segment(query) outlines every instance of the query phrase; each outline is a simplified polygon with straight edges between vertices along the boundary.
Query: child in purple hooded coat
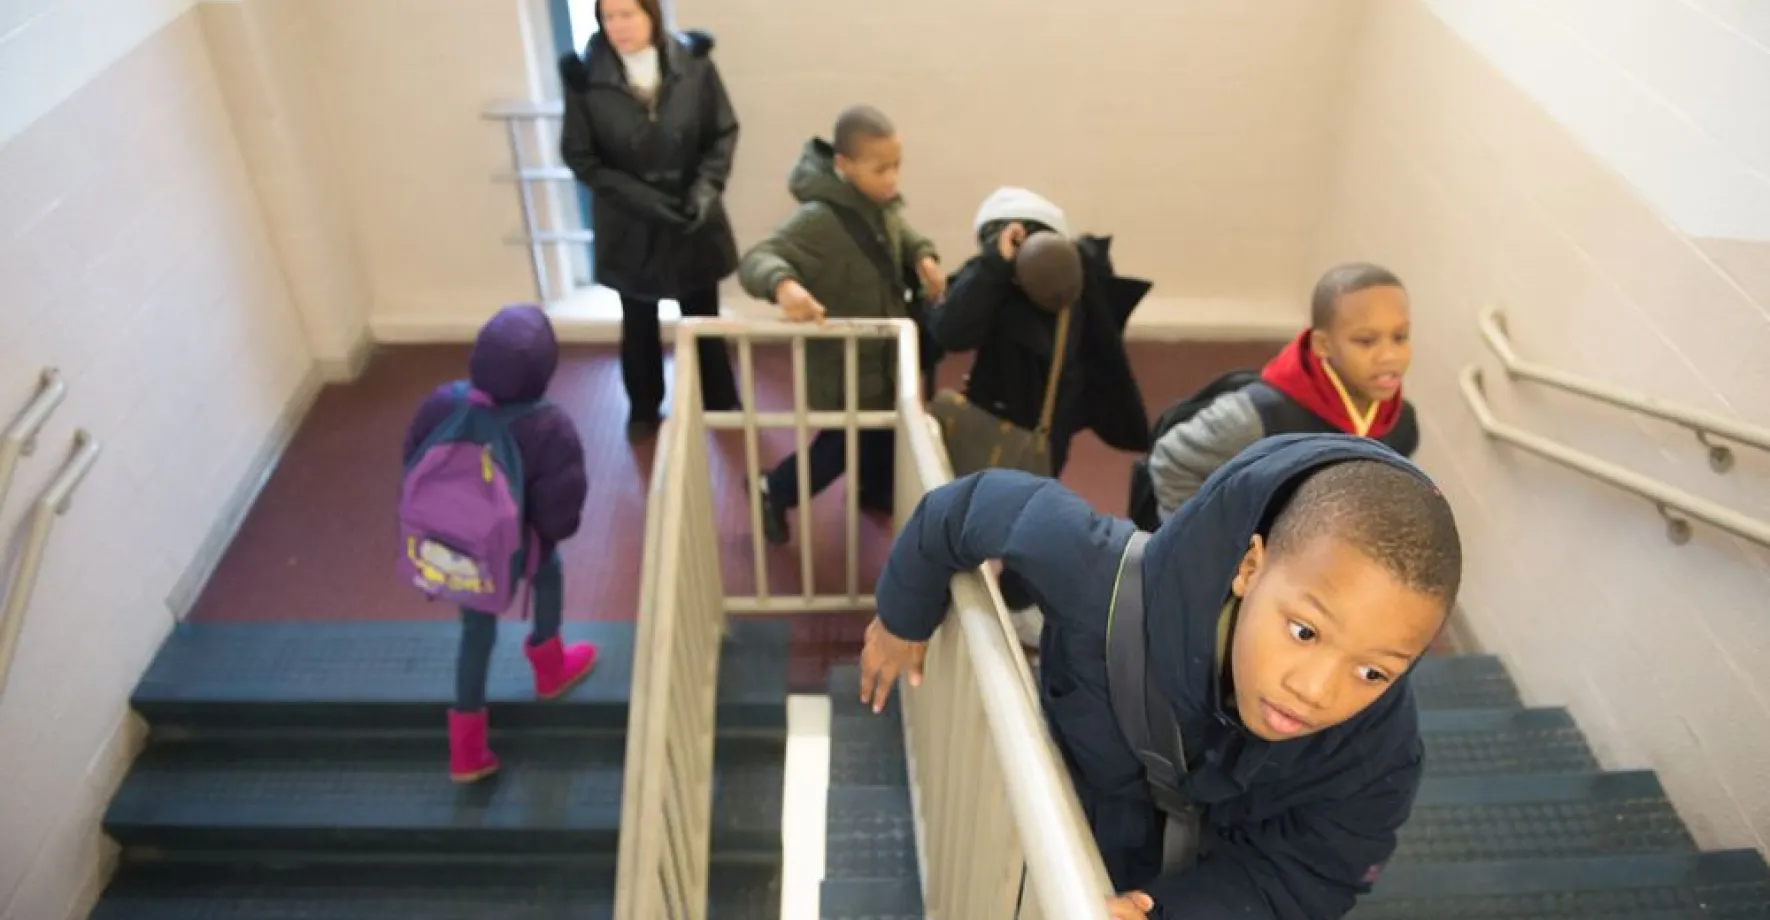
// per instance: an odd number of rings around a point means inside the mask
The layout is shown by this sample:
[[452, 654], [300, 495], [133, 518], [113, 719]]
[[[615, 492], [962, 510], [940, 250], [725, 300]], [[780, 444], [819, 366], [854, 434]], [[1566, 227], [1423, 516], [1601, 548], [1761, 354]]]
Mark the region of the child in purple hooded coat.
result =
[[[592, 671], [597, 649], [590, 643], [563, 644], [558, 636], [563, 602], [563, 577], [557, 545], [578, 532], [587, 486], [584, 452], [573, 421], [562, 409], [551, 405], [513, 421], [510, 429], [521, 454], [524, 479], [524, 521], [540, 541], [539, 563], [532, 578], [533, 628], [524, 649], [533, 670], [536, 695], [546, 700], [559, 697]], [[470, 384], [500, 405], [537, 401], [543, 397], [559, 361], [558, 341], [548, 317], [539, 307], [524, 305], [503, 308], [482, 327], [470, 357]], [[449, 712], [450, 774], [456, 782], [472, 782], [496, 772], [499, 762], [487, 746], [486, 684], [490, 658], [497, 630], [497, 614], [463, 608], [456, 685], [456, 706]], [[426, 437], [460, 405], [453, 383], [438, 387], [419, 408], [404, 440], [403, 461], [409, 466]]]

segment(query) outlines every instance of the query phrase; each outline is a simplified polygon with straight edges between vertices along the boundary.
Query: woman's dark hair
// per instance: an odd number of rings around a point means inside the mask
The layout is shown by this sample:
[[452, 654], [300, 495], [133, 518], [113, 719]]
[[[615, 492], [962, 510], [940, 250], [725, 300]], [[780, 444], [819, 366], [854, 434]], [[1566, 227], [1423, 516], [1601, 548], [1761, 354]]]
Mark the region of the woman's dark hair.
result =
[[[635, 0], [635, 2], [650, 19], [652, 24], [652, 32], [651, 39], [653, 47], [662, 48], [665, 37], [665, 29], [660, 0]], [[603, 15], [602, 8], [603, 0], [597, 0], [593, 7], [599, 33], [603, 30]]]

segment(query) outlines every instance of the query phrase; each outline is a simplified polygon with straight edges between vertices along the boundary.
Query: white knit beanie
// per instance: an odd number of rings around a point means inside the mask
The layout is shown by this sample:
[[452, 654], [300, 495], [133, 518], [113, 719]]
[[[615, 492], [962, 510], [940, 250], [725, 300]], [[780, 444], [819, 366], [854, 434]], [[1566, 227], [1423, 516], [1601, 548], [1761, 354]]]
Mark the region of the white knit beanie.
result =
[[998, 221], [1027, 221], [1036, 222], [1050, 228], [1064, 237], [1071, 236], [1065, 213], [1051, 201], [1027, 189], [1016, 187], [1003, 187], [995, 190], [981, 203], [974, 220], [974, 232], [980, 232], [986, 224]]

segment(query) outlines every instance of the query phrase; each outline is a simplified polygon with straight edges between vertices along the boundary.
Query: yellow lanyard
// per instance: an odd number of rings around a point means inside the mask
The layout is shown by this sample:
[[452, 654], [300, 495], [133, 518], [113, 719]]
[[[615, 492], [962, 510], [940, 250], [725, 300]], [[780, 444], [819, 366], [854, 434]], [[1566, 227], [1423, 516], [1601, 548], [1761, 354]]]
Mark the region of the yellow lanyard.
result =
[[1363, 437], [1368, 436], [1381, 402], [1373, 402], [1367, 411], [1360, 413], [1348, 391], [1337, 374], [1324, 358], [1320, 364], [1339, 396], [1356, 430], [1357, 435]]

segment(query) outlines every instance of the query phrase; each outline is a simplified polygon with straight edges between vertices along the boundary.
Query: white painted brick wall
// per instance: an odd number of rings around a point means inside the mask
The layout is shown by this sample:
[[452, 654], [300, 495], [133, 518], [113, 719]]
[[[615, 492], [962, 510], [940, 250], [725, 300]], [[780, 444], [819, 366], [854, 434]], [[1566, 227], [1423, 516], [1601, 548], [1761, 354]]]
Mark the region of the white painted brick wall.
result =
[[1520, 88], [1483, 54], [1493, 36], [1458, 37], [1466, 20], [1434, 15], [1440, 0], [1374, 0], [1349, 91], [1349, 121], [1315, 265], [1352, 257], [1371, 258], [1394, 266], [1414, 290], [1420, 346], [1408, 384], [1423, 413], [1423, 460], [1444, 483], [1462, 520], [1470, 561], [1466, 606], [1479, 638], [1505, 656], [1531, 702], [1570, 705], [1608, 765], [1657, 768], [1702, 844], [1763, 846], [1770, 837], [1770, 675], [1762, 664], [1770, 650], [1770, 555], [1700, 527], [1691, 546], [1673, 548], [1649, 505], [1483, 438], [1457, 390], [1455, 375], [1468, 361], [1482, 362], [1499, 417], [1735, 507], [1770, 517], [1770, 460], [1744, 450], [1732, 475], [1716, 476], [1688, 433], [1522, 384], [1508, 385], [1476, 336], [1475, 312], [1488, 302], [1503, 301], [1519, 352], [1579, 373], [1760, 424], [1769, 423], [1770, 312], [1622, 175]]
[[977, 250], [969, 227], [978, 202], [998, 184], [1029, 185], [1058, 201], [1078, 228], [1117, 235], [1114, 257], [1123, 270], [1155, 279], [1158, 298], [1299, 296], [1296, 269], [1306, 258], [1330, 162], [1344, 57], [1356, 4], [1315, 0], [1195, 0], [1142, 3], [1104, 13], [1089, 4], [1052, 0], [905, 0], [889, 4], [790, 4], [780, 0], [677, 0], [674, 19], [681, 28], [707, 28], [719, 39], [715, 54], [744, 128], [728, 203], [741, 242], [766, 234], [794, 206], [785, 189], [786, 174], [809, 135], [827, 135], [838, 112], [849, 103], [874, 103], [894, 118], [905, 137], [904, 185], [910, 221], [939, 242], [953, 266]]
[[[40, 366], [58, 365], [69, 382], [70, 395], [43, 433], [41, 451], [24, 462], [0, 519], [0, 536], [15, 537], [29, 503], [53, 474], [78, 426], [104, 441], [104, 453], [54, 533], [0, 711], [0, 916], [30, 920], [63, 918], [97, 863], [97, 821], [117, 772], [128, 694], [172, 622], [164, 601], [312, 365], [193, 15], [177, 17], [121, 57], [72, 76], [85, 83], [0, 147], [0, 411], [6, 420], [26, 402]], [[38, 57], [15, 49], [53, 35], [27, 30], [0, 48], [0, 74]]]

